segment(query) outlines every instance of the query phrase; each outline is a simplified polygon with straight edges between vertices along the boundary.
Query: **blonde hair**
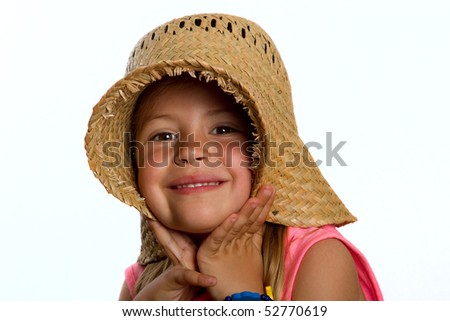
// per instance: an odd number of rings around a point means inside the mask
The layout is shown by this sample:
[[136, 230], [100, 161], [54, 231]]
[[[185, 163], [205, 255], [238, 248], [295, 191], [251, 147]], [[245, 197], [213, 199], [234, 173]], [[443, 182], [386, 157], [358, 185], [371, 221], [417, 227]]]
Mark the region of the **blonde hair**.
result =
[[[264, 270], [263, 275], [263, 282], [264, 286], [271, 286], [273, 292], [274, 300], [281, 300], [284, 280], [284, 240], [286, 227], [284, 226], [266, 222], [262, 247], [263, 265]], [[147, 264], [143, 272], [135, 284], [135, 294], [139, 293], [143, 288], [171, 266], [170, 260], [167, 258], [157, 262]]]

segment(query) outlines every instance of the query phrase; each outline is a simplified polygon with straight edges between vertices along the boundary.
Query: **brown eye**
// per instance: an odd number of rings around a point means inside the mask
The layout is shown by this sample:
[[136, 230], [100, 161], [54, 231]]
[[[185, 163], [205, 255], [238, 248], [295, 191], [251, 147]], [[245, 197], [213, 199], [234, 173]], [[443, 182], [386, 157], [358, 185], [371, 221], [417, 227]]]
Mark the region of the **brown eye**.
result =
[[217, 127], [212, 130], [212, 134], [219, 135], [221, 135], [235, 132], [237, 131], [233, 128], [228, 126], [221, 126]]
[[151, 141], [169, 141], [176, 140], [178, 137], [178, 135], [174, 133], [166, 132], [162, 132], [164, 133], [159, 133], [150, 138]]

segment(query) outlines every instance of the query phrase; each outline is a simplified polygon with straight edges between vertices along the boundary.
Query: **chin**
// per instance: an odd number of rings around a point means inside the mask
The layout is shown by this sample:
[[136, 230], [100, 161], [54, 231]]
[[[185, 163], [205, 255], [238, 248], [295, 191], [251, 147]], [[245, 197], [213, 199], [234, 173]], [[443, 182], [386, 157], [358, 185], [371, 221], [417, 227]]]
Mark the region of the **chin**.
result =
[[208, 235], [214, 230], [216, 226], [212, 227], [207, 227], [201, 228], [195, 227], [197, 228], [186, 229], [184, 232], [191, 235]]
[[187, 234], [191, 235], [206, 236], [210, 234], [219, 224], [215, 224], [217, 225], [212, 225], [204, 226], [206, 225], [200, 226], [199, 225], [193, 226], [188, 226], [184, 225], [183, 228], [178, 228], [178, 230]]
[[209, 234], [225, 220], [226, 216], [221, 217], [219, 212], [215, 216], [210, 212], [205, 213], [203, 212], [198, 212], [194, 217], [191, 213], [190, 215], [184, 213], [178, 216], [180, 219], [172, 223], [177, 225], [176, 229], [183, 232], [191, 234]]

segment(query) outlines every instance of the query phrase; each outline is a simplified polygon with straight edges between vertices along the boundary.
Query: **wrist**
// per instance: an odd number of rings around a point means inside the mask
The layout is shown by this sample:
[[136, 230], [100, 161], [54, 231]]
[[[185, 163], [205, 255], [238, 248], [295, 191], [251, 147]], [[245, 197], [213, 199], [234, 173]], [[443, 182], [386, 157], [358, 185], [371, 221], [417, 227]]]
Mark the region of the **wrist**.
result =
[[225, 297], [224, 301], [272, 301], [273, 299], [268, 295], [263, 293], [263, 294], [257, 292], [243, 291], [245, 292], [235, 293], [233, 294]]
[[215, 300], [224, 300], [225, 296], [230, 296], [235, 293], [239, 293], [247, 291], [257, 293], [265, 293], [264, 286], [261, 280], [250, 280], [250, 278], [244, 279], [241, 275], [237, 275], [237, 277], [229, 279], [217, 279], [218, 281], [216, 285], [207, 289], [214, 301]]

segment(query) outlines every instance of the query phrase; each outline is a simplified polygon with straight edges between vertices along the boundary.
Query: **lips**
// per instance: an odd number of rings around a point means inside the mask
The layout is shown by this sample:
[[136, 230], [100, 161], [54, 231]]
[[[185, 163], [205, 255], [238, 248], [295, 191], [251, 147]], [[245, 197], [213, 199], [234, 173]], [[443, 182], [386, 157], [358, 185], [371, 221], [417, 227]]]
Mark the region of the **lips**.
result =
[[187, 184], [177, 185], [171, 188], [177, 189], [188, 188], [195, 188], [205, 186], [217, 186], [221, 183], [219, 182], [207, 182], [203, 183]]
[[173, 190], [192, 190], [197, 189], [201, 190], [210, 189], [217, 187], [222, 184], [225, 180], [215, 176], [205, 175], [190, 175], [188, 176], [184, 176], [177, 179], [169, 183], [169, 188]]

